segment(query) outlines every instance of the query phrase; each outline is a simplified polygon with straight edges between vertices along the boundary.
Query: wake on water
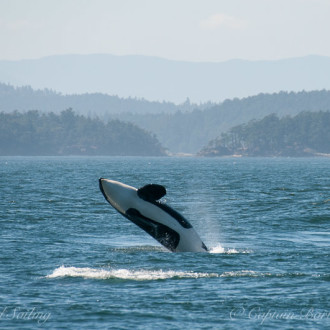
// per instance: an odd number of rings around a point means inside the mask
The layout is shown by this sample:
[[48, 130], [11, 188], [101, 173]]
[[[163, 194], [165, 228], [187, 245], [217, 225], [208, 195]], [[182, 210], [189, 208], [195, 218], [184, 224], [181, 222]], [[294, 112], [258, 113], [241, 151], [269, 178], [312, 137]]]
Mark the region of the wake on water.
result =
[[100, 269], [85, 267], [80, 268], [78, 267], [70, 267], [60, 266], [54, 270], [51, 274], [46, 276], [46, 278], [51, 279], [70, 277], [89, 279], [104, 280], [116, 279], [119, 280], [146, 281], [176, 279], [188, 279], [234, 277], [281, 277], [320, 277], [326, 279], [330, 278], [329, 274], [286, 273], [276, 273], [262, 272], [250, 270], [241, 270], [219, 273], [208, 273], [184, 271], [162, 270], [150, 270], [110, 269]]
[[[174, 278], [182, 279], [185, 278], [207, 278], [227, 276], [235, 276], [235, 274], [224, 274], [183, 271], [165, 270], [144, 270], [116, 269], [101, 269], [85, 267], [72, 267], [61, 266], [45, 277], [48, 278], [79, 277], [89, 279], [117, 279], [141, 281], [150, 280], [162, 280]], [[208, 251], [213, 254], [226, 254], [251, 253], [248, 251], [239, 251], [235, 249], [224, 248], [219, 244], [212, 248]], [[242, 277], [255, 272], [250, 271], [241, 271], [236, 273]], [[132, 249], [136, 250], [136, 247]]]
[[272, 274], [264, 274], [253, 271], [246, 270], [230, 272], [226, 272], [222, 274], [212, 273], [192, 272], [167, 270], [169, 271], [157, 270], [140, 270], [118, 269], [109, 270], [101, 269], [97, 269], [86, 267], [81, 268], [77, 267], [69, 267], [61, 266], [53, 271], [53, 273], [45, 277], [48, 278], [75, 277], [79, 277], [89, 279], [117, 279], [141, 281], [160, 280], [175, 278], [181, 279], [186, 278], [195, 278], [193, 279], [202, 278], [227, 277], [258, 276], [266, 276]]
[[151, 280], [160, 280], [174, 278], [193, 278], [218, 277], [218, 274], [214, 273], [185, 272], [168, 270], [170, 271], [156, 270], [140, 270], [118, 269], [109, 270], [101, 269], [96, 269], [85, 267], [86, 268], [69, 267], [61, 266], [53, 271], [53, 273], [47, 276], [47, 278], [68, 277], [81, 277], [91, 279], [115, 279], [134, 280], [138, 281]]

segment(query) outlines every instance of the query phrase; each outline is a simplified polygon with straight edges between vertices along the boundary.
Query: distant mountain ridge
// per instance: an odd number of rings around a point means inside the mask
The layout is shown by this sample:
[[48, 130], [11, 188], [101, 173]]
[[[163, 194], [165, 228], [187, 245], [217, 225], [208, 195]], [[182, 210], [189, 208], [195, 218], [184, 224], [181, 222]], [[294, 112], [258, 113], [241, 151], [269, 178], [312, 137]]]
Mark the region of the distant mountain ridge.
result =
[[293, 91], [330, 89], [330, 57], [316, 56], [310, 56], [272, 61], [259, 61], [233, 60], [222, 62], [189, 62], [168, 60], [160, 58], [144, 56], [119, 56], [102, 54], [92, 55], [62, 55], [46, 57], [34, 60], [6, 61], [0, 61], [0, 81], [18, 86], [29, 85], [36, 89], [42, 89], [46, 87], [66, 94], [99, 93], [104, 93], [121, 97], [144, 98], [148, 100], [167, 101], [181, 103], [188, 97], [194, 103], [213, 101], [218, 102], [236, 97], [241, 98], [262, 93], [272, 93], [282, 91]]
[[72, 108], [79, 114], [91, 117], [104, 117], [110, 114], [129, 113], [140, 114], [151, 113], [155, 114], [160, 113], [173, 113], [177, 111], [189, 111], [196, 108], [200, 109], [214, 105], [211, 102], [199, 105], [192, 103], [187, 99], [184, 103], [177, 105], [171, 102], [163, 102], [149, 101], [144, 99], [130, 98], [121, 98], [115, 95], [111, 95], [99, 93], [69, 94], [65, 95], [49, 89], [36, 90], [28, 86], [15, 87], [11, 85], [5, 84], [0, 82], [0, 112], [10, 112], [14, 110], [24, 111], [35, 110], [39, 110], [42, 112], [50, 112], [59, 113], [64, 109]]

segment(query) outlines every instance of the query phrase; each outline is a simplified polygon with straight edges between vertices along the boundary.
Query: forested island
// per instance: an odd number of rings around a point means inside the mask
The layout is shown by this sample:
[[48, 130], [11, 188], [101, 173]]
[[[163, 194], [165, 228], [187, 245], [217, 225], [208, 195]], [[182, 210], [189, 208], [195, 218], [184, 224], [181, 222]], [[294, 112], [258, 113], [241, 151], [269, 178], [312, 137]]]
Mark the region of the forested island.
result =
[[28, 86], [18, 87], [0, 83], [0, 112], [10, 113], [16, 110], [23, 112], [30, 110], [38, 110], [42, 113], [53, 112], [58, 115], [64, 109], [72, 108], [76, 114], [91, 118], [98, 118], [105, 123], [114, 120], [129, 122], [143, 129], [156, 135], [162, 145], [174, 153], [196, 153], [211, 140], [235, 126], [247, 123], [254, 119], [259, 120], [274, 112], [280, 118], [288, 115], [294, 116], [303, 111], [313, 112], [330, 110], [330, 91], [324, 90], [317, 91], [283, 92], [268, 94], [260, 94], [241, 99], [236, 98], [216, 104], [210, 102], [198, 105], [190, 103], [188, 98], [184, 104], [176, 105], [169, 102], [151, 102], [143, 99], [129, 98], [125, 99], [100, 93], [63, 95], [48, 89], [35, 90]]
[[154, 133], [163, 145], [173, 152], [179, 152], [196, 153], [210, 141], [216, 138], [221, 134], [238, 125], [245, 124], [254, 119], [259, 120], [273, 113], [274, 113], [280, 118], [288, 115], [294, 116], [303, 111], [313, 112], [330, 110], [330, 91], [323, 90], [321, 91], [312, 91], [308, 92], [304, 91], [298, 93], [292, 92], [283, 92], [271, 94], [261, 94], [241, 99], [236, 98], [230, 100], [226, 100], [220, 104], [212, 106], [204, 110], [198, 109], [187, 112], [178, 111], [173, 114], [166, 113], [158, 114], [125, 115], [117, 118], [123, 119], [134, 123], [138, 126]]
[[247, 124], [243, 124], [232, 128], [226, 133], [221, 134], [219, 138], [213, 140], [204, 148], [200, 151], [199, 155], [204, 156], [227, 156], [231, 155], [250, 156], [281, 156], [290, 157], [313, 156], [330, 156], [330, 112], [319, 111], [321, 112], [303, 112], [293, 117], [287, 116], [280, 119], [274, 114], [269, 115], [258, 121], [251, 121]]
[[155, 136], [150, 134], [134, 125], [116, 120], [113, 120], [106, 123], [98, 119], [91, 119], [74, 113], [72, 109], [67, 109], [58, 114], [50, 113], [42, 114], [38, 111], [30, 111], [22, 113], [16, 111], [11, 113], [0, 112], [0, 155], [113, 155], [144, 156], [162, 156], [166, 155], [165, 151]]
[[[329, 121], [309, 127], [308, 121], [315, 122], [320, 115], [319, 111], [330, 111], [330, 91], [323, 90], [319, 91], [285, 92], [270, 94], [261, 94], [241, 99], [226, 100], [219, 104], [206, 103], [198, 106], [190, 103], [189, 98], [184, 104], [178, 105], [168, 102], [151, 102], [141, 99], [130, 98], [126, 99], [99, 93], [75, 95], [64, 95], [47, 89], [34, 91], [30, 86], [18, 87], [0, 83], [0, 155], [27, 154], [82, 154], [95, 155], [100, 154], [123, 155], [164, 155], [164, 147], [172, 153], [188, 153], [195, 154], [203, 148], [200, 154], [217, 155], [236, 154], [251, 155], [310, 155], [329, 152], [320, 149], [320, 142], [330, 146], [328, 131]], [[294, 117], [286, 117], [297, 115], [303, 111], [307, 113]], [[315, 145], [318, 136], [320, 141]], [[318, 113], [315, 118], [312, 113]]]

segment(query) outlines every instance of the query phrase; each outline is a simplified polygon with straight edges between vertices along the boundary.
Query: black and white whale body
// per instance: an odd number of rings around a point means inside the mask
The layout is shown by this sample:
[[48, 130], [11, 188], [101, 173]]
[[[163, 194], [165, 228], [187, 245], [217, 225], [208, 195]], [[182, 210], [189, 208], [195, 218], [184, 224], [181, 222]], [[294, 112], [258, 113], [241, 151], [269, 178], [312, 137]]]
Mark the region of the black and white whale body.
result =
[[169, 250], [173, 252], [206, 252], [207, 248], [189, 222], [181, 215], [167, 205], [157, 201], [166, 194], [166, 190], [163, 186], [154, 184], [149, 184], [139, 189], [132, 187], [116, 181], [100, 178], [99, 183], [100, 189], [107, 201], [120, 213], [149, 234]]

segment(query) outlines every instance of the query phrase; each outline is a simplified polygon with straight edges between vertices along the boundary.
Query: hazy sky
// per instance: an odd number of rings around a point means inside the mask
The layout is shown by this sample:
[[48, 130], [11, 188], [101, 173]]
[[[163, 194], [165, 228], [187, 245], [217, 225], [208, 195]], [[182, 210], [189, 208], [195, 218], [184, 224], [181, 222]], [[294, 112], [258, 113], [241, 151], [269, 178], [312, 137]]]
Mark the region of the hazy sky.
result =
[[177, 60], [200, 61], [222, 61], [235, 58], [254, 60], [263, 59], [267, 60], [308, 55], [312, 54], [330, 56], [329, 34], [330, 30], [330, 0], [115, 0], [0, 0], [0, 59], [15, 59], [35, 58], [58, 54], [80, 54], [105, 53], [118, 55], [137, 54], [155, 56]]

